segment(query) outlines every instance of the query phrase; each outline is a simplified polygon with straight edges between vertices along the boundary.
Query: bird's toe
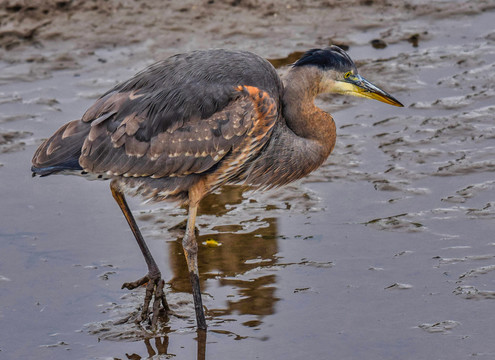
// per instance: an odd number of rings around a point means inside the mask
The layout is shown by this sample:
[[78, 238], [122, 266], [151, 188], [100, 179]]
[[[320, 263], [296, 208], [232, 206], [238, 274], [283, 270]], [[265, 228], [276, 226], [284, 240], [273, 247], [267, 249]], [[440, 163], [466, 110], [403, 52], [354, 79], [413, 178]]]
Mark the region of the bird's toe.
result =
[[[160, 274], [149, 274], [133, 282], [127, 282], [122, 285], [122, 289], [125, 288], [131, 290], [146, 284], [146, 292], [143, 305], [140, 316], [136, 320], [136, 322], [140, 323], [144, 321], [150, 321], [152, 330], [155, 330], [157, 325], [159, 315], [164, 312], [167, 317], [172, 314], [167, 302], [164, 291], [165, 283]], [[153, 301], [150, 309], [150, 304], [153, 299]]]
[[125, 288], [129, 290], [132, 290], [149, 282], [150, 278], [148, 274], [143, 277], [133, 282], [127, 282], [122, 285], [121, 289], [123, 289]]

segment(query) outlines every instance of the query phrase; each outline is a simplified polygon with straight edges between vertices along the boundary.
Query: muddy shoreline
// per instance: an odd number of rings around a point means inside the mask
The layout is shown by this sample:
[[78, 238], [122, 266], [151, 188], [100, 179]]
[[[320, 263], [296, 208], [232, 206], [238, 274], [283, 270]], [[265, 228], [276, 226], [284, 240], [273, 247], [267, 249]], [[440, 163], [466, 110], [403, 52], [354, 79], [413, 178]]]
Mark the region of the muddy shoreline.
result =
[[[96, 49], [141, 45], [145, 50], [143, 57], [157, 59], [178, 52], [201, 48], [232, 47], [255, 51], [264, 57], [284, 57], [293, 51], [335, 44], [354, 46], [368, 44], [377, 48], [402, 42], [408, 42], [415, 46], [433, 36], [426, 27], [416, 26], [408, 22], [423, 18], [432, 21], [478, 14], [494, 9], [495, 5], [490, 0], [470, 1], [433, 1], [429, 2], [415, 1], [400, 2], [388, 0], [353, 0], [344, 2], [336, 0], [314, 1], [211, 0], [205, 1], [135, 1], [5, 0], [0, 6], [0, 44], [4, 60], [10, 61], [45, 62], [77, 62], [78, 58], [92, 54]], [[377, 38], [366, 40], [360, 35], [377, 31]], [[30, 52], [33, 48], [38, 50], [38, 57]], [[70, 68], [76, 64], [66, 64], [64, 68]], [[51, 55], [47, 58], [41, 54], [46, 52]]]

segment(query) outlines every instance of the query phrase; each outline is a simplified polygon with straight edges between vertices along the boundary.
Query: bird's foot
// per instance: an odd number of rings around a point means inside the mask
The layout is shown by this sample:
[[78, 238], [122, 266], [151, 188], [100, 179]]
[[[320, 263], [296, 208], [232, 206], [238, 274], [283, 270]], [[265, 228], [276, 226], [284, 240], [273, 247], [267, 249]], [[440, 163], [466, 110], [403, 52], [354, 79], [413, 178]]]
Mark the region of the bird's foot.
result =
[[146, 284], [146, 293], [142, 310], [137, 322], [139, 323], [148, 319], [150, 312], [150, 303], [153, 297], [151, 325], [152, 330], [156, 329], [158, 318], [160, 311], [160, 305], [162, 305], [163, 309], [167, 316], [172, 314], [165, 297], [164, 289], [165, 283], [160, 274], [161, 273], [153, 274], [148, 273], [147, 275], [133, 282], [127, 282], [122, 285], [122, 289], [126, 288], [132, 290], [142, 285]]

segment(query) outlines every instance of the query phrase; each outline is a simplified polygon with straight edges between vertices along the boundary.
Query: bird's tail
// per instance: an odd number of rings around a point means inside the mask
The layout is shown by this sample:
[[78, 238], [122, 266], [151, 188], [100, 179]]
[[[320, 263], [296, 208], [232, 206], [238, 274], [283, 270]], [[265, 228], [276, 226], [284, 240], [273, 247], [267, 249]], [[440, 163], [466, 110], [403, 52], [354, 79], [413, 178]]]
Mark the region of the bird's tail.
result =
[[83, 170], [79, 163], [79, 159], [84, 141], [90, 130], [90, 124], [82, 122], [81, 120], [75, 120], [64, 125], [48, 139], [41, 144], [35, 153], [32, 160], [32, 166], [31, 170], [34, 176], [36, 175], [45, 176], [56, 173]]

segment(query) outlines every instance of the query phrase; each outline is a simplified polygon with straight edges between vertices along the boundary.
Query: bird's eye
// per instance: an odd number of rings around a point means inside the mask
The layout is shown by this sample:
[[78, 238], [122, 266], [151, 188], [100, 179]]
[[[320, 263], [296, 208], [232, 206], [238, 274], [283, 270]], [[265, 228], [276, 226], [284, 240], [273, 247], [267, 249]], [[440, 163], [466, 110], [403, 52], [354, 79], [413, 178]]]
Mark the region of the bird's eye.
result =
[[346, 73], [345, 73], [344, 77], [345, 79], [349, 78], [352, 74], [352, 72], [350, 71]]

